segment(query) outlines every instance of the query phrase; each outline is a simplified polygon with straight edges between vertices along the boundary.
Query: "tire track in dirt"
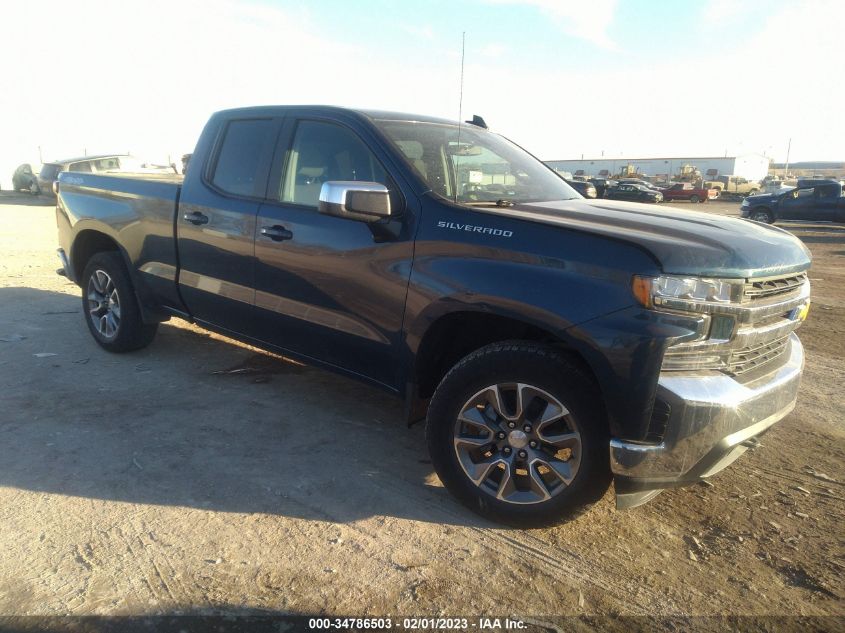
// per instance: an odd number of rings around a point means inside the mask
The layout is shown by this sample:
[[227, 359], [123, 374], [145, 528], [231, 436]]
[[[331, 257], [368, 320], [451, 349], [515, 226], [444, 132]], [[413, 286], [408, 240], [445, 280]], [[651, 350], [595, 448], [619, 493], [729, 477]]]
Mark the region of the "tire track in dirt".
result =
[[[455, 546], [470, 544], [508, 559], [511, 566], [529, 568], [532, 573], [544, 575], [551, 582], [567, 581], [575, 590], [592, 588], [601, 592], [605, 598], [614, 601], [627, 613], [639, 615], [653, 614], [656, 609], [662, 612], [672, 611], [675, 607], [665, 596], [646, 587], [637, 587], [636, 594], [626, 593], [624, 600], [616, 597], [622, 579], [604, 571], [608, 569], [627, 569], [627, 564], [614, 554], [606, 554], [600, 566], [586, 561], [574, 551], [568, 551], [547, 542], [527, 531], [465, 525], [455, 529], [453, 535], [463, 539], [464, 543], [451, 542]], [[430, 521], [458, 525], [477, 520], [459, 505], [453, 510], [440, 499], [434, 499], [430, 493], [419, 494], [419, 484], [402, 479], [397, 483], [391, 477], [385, 476], [371, 482], [383, 494], [399, 498], [414, 497], [413, 505], [430, 510]], [[393, 520], [390, 531], [397, 532], [391, 540], [412, 543], [417, 532], [413, 524], [403, 520]], [[310, 512], [324, 516], [327, 521], [337, 522], [341, 520], [330, 511], [314, 504], [311, 498], [295, 498], [296, 502], [308, 508]], [[371, 542], [383, 542], [385, 534], [366, 528], [361, 522], [344, 526], [368, 537]], [[380, 559], [383, 564], [393, 565], [388, 550]], [[436, 557], [438, 552], [423, 548], [420, 553], [428, 557]]]

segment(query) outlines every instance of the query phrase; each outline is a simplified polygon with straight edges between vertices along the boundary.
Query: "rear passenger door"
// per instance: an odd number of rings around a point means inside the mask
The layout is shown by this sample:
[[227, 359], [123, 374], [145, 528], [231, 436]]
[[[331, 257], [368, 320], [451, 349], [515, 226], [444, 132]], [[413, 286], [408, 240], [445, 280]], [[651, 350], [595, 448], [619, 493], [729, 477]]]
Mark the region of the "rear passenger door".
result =
[[[284, 151], [278, 152], [265, 205], [261, 206], [256, 227], [256, 304], [254, 321], [261, 340], [288, 351], [335, 366], [397, 389], [398, 352], [406, 294], [413, 253], [413, 217], [408, 195], [399, 190], [398, 173], [389, 174], [381, 148], [369, 144], [354, 128], [326, 119], [299, 118], [286, 121], [281, 141]], [[320, 190], [324, 182], [341, 180], [382, 183], [390, 189], [393, 218], [372, 224], [320, 214], [317, 209]]]
[[254, 241], [256, 218], [265, 190], [276, 139], [281, 123], [280, 119], [271, 117], [212, 120], [217, 130], [204, 135], [209, 144], [200, 155], [211, 156], [207, 162], [188, 172], [183, 188], [176, 221], [180, 268], [178, 287], [189, 312], [199, 321], [234, 332], [249, 335], [254, 299]]
[[805, 212], [804, 219], [810, 220], [827, 221], [834, 221], [840, 196], [840, 187], [834, 184], [816, 186], [813, 197], [813, 203]]

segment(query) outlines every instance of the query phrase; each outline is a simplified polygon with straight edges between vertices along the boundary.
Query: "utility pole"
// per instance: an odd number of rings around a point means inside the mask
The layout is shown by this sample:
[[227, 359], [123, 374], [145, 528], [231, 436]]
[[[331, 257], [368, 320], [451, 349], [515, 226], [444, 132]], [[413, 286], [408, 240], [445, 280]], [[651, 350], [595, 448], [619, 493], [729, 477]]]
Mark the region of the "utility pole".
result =
[[791, 137], [790, 137], [788, 142], [788, 146], [785, 165], [784, 172], [784, 178], [786, 178], [788, 173], [791, 144]]

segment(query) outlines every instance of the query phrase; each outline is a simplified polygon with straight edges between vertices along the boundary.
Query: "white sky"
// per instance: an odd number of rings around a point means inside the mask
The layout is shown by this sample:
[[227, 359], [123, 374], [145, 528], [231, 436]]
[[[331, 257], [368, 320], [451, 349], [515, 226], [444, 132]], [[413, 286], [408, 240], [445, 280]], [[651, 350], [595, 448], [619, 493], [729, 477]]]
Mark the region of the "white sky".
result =
[[[4, 187], [17, 163], [38, 161], [39, 145], [45, 161], [86, 153], [126, 152], [161, 162], [191, 151], [209, 113], [226, 107], [263, 104], [321, 103], [395, 110], [457, 118], [460, 31], [468, 31], [463, 118], [479, 113], [495, 129], [544, 159], [591, 157], [716, 155], [755, 152], [785, 159], [787, 139], [792, 138], [791, 160], [845, 160], [843, 65], [845, 56], [845, 0], [791, 1], [769, 11], [765, 2], [712, 0], [695, 5], [700, 17], [671, 20], [673, 2], [662, 4], [667, 20], [647, 20], [628, 33], [614, 1], [480, 0], [460, 6], [513, 11], [516, 23], [504, 24], [460, 17], [444, 29], [443, 16], [426, 22], [423, 13], [384, 12], [385, 3], [358, 1], [363, 20], [406, 35], [388, 45], [371, 31], [362, 38], [359, 25], [334, 23], [330, 3], [247, 4], [226, 0], [170, 2], [4, 2], [0, 59], [4, 61], [0, 113], [0, 182]], [[679, 36], [677, 29], [690, 29], [698, 41], [712, 37], [712, 48], [688, 50], [682, 45], [657, 60], [647, 54], [662, 37]], [[560, 54], [527, 64], [519, 52], [529, 43], [536, 48], [567, 46], [579, 55], [562, 63]], [[728, 37], [718, 28], [754, 9], [754, 30]], [[549, 23], [542, 40], [526, 30], [540, 19]]]

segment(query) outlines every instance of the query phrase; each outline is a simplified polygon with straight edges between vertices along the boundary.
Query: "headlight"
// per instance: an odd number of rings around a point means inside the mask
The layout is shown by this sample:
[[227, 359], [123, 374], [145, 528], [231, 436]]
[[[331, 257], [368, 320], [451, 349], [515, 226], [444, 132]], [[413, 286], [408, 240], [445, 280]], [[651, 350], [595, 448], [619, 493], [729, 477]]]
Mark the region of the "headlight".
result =
[[648, 308], [659, 307], [699, 312], [711, 312], [712, 307], [729, 303], [733, 300], [738, 301], [742, 291], [744, 280], [726, 280], [711, 278], [687, 277], [665, 275], [658, 277], [633, 276], [632, 291], [639, 303]]
[[741, 204], [741, 207], [748, 207], [750, 204], [747, 198], [743, 200]]

